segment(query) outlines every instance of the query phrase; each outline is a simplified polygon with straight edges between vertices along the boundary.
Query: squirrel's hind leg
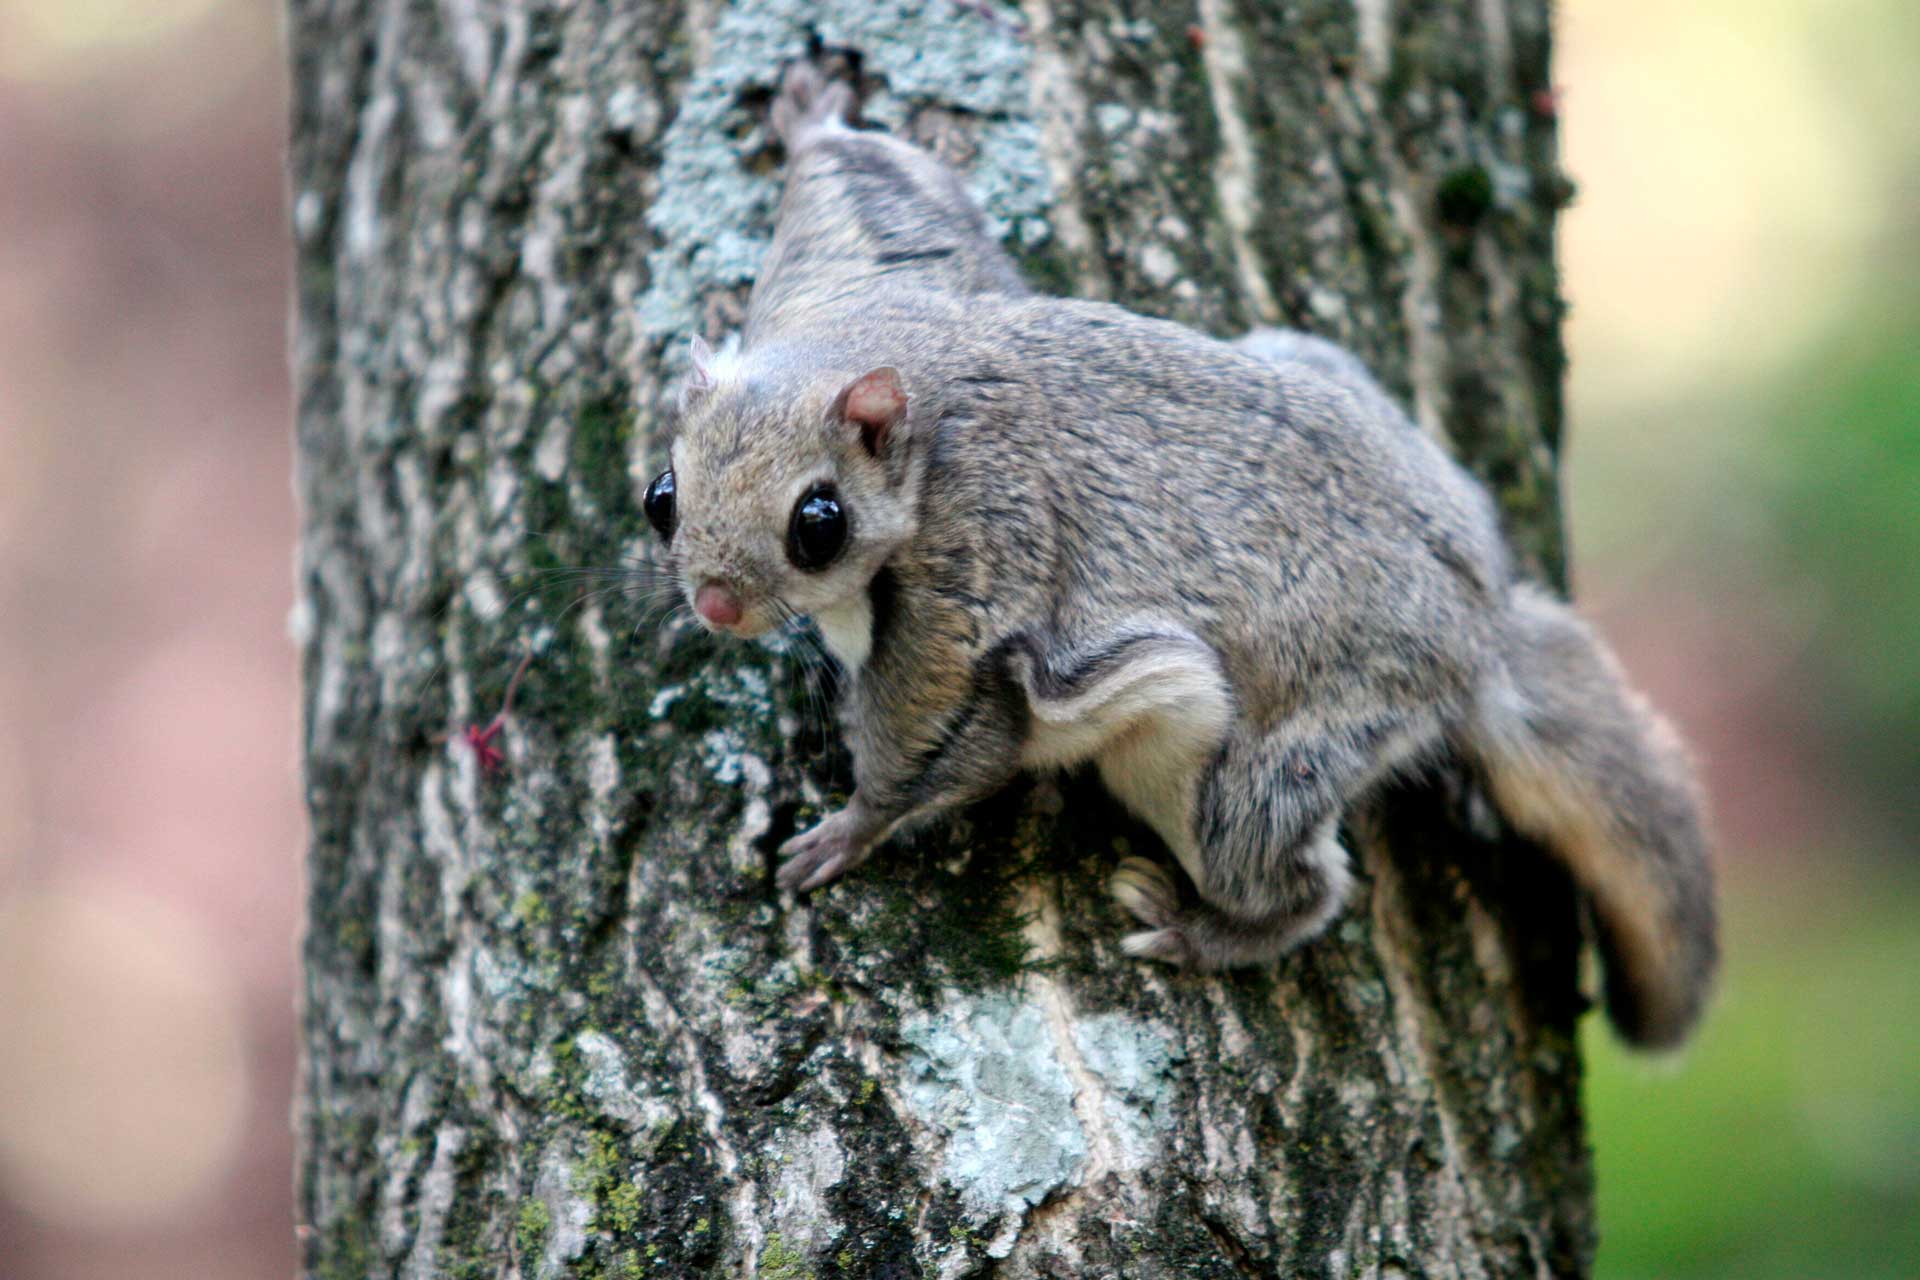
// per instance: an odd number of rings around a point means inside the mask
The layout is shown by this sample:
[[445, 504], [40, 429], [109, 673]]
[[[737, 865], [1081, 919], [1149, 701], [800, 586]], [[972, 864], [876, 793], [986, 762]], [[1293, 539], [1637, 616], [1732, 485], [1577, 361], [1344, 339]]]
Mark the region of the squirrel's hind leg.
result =
[[1337, 780], [1318, 765], [1303, 776], [1301, 761], [1329, 761], [1332, 754], [1321, 740], [1302, 742], [1297, 735], [1261, 734], [1240, 723], [1194, 779], [1187, 829], [1170, 842], [1202, 900], [1182, 906], [1168, 872], [1145, 859], [1127, 858], [1109, 882], [1115, 898], [1147, 928], [1124, 937], [1122, 946], [1129, 954], [1202, 970], [1264, 965], [1318, 934], [1340, 910], [1352, 881], [1346, 852], [1337, 840], [1338, 818], [1344, 798]]
[[1339, 912], [1353, 881], [1348, 856], [1336, 837], [1339, 819], [1352, 799], [1383, 776], [1419, 757], [1440, 742], [1440, 717], [1434, 709], [1387, 711], [1378, 699], [1362, 699], [1351, 709], [1326, 708], [1265, 730], [1238, 722], [1196, 780], [1186, 849], [1171, 839], [1202, 900], [1185, 908], [1174, 905], [1170, 885], [1153, 885], [1148, 869], [1129, 860], [1111, 886], [1123, 904], [1149, 928], [1125, 939], [1131, 953], [1207, 969], [1264, 964], [1320, 933]]
[[1440, 718], [1435, 708], [1390, 710], [1384, 698], [1357, 696], [1351, 706], [1323, 707], [1276, 726], [1256, 727], [1240, 717], [1216, 652], [1196, 635], [1177, 624], [1141, 619], [1076, 645], [1046, 650], [1026, 639], [1010, 647], [1013, 673], [1026, 692], [1031, 718], [1022, 764], [1040, 768], [1093, 758], [1109, 791], [1159, 833], [1199, 891], [1200, 902], [1182, 907], [1169, 873], [1140, 858], [1125, 861], [1110, 885], [1119, 901], [1149, 928], [1124, 940], [1131, 953], [1209, 969], [1267, 963], [1321, 931], [1340, 910], [1352, 881], [1347, 854], [1337, 840], [1337, 824], [1349, 801], [1370, 784], [1440, 743]]
[[[1246, 731], [1236, 728], [1233, 699], [1216, 655], [1201, 639], [1178, 625], [1144, 620], [1124, 625], [1077, 647], [1054, 649], [1040, 662], [1032, 648], [1018, 649], [1016, 665], [1033, 715], [1023, 763], [1044, 767], [1093, 757], [1107, 790], [1156, 831], [1203, 894], [1219, 877], [1221, 856], [1205, 847], [1207, 781], [1223, 773], [1272, 771], [1256, 745], [1235, 747]], [[1329, 820], [1297, 852], [1298, 869], [1278, 867], [1233, 890], [1249, 910], [1229, 912], [1208, 901], [1183, 908], [1170, 871], [1144, 858], [1126, 858], [1109, 882], [1115, 898], [1148, 928], [1126, 936], [1122, 945], [1132, 954], [1206, 969], [1266, 963], [1321, 928], [1345, 896], [1346, 861]], [[1240, 843], [1259, 843], [1261, 833], [1241, 833]]]

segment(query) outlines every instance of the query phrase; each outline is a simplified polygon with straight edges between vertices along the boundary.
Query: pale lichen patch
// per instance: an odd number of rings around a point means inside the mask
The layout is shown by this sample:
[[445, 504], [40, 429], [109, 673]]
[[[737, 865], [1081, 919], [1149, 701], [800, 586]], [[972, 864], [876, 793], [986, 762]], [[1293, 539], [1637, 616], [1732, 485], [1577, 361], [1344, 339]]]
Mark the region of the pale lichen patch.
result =
[[592, 1200], [577, 1190], [578, 1178], [574, 1165], [557, 1142], [548, 1148], [541, 1160], [534, 1188], [535, 1195], [546, 1208], [547, 1227], [538, 1272], [539, 1276], [560, 1276], [568, 1274], [568, 1265], [585, 1253], [588, 1234], [594, 1215]]
[[464, 585], [464, 593], [468, 607], [477, 619], [491, 620], [499, 617], [505, 611], [505, 599], [494, 573], [483, 569], [470, 575]]
[[513, 509], [521, 491], [521, 480], [509, 457], [501, 456], [489, 460], [485, 476], [486, 508], [490, 516], [497, 519], [506, 517]]
[[619, 1121], [636, 1134], [649, 1135], [657, 1132], [677, 1118], [676, 1109], [656, 1093], [636, 1086], [631, 1077], [623, 1050], [613, 1039], [601, 1031], [590, 1029], [577, 1034], [572, 1043], [585, 1070], [580, 1089], [600, 1113]]
[[564, 415], [555, 415], [549, 422], [535, 448], [532, 461], [535, 472], [550, 483], [559, 483], [566, 474], [572, 441], [571, 420]]
[[983, 1227], [1009, 1213], [1018, 1214], [1080, 1180], [1088, 1155], [1087, 1137], [1074, 1111], [1074, 1089], [1057, 1052], [1045, 1013], [1035, 1005], [998, 994], [981, 997], [952, 994], [936, 1014], [913, 1016], [900, 1029], [907, 1044], [905, 1099], [920, 1121], [947, 1136], [941, 1174], [956, 1191], [970, 1216]]
[[787, 1245], [804, 1255], [813, 1255], [834, 1245], [840, 1231], [824, 1208], [828, 1192], [841, 1182], [846, 1172], [846, 1155], [832, 1128], [820, 1126], [795, 1133], [781, 1133], [773, 1144], [773, 1159], [778, 1168], [771, 1191], [773, 1225]]
[[665, 718], [675, 703], [687, 694], [688, 686], [681, 684], [662, 686], [655, 694], [648, 707], [648, 714], [651, 719], [658, 720]]
[[1142, 272], [1152, 283], [1163, 288], [1171, 286], [1182, 272], [1182, 265], [1179, 260], [1165, 245], [1149, 242], [1141, 247], [1136, 256]]
[[1392, 0], [1354, 0], [1357, 17], [1359, 46], [1362, 56], [1362, 64], [1367, 74], [1375, 80], [1384, 79], [1390, 71], [1391, 53], [1390, 44], [1392, 29]]
[[1101, 1104], [1116, 1167], [1126, 1172], [1149, 1168], [1159, 1158], [1165, 1133], [1173, 1126], [1175, 1064], [1185, 1053], [1166, 1033], [1121, 1012], [1086, 1017], [1073, 1025], [1073, 1041], [1087, 1070], [1104, 1082]]

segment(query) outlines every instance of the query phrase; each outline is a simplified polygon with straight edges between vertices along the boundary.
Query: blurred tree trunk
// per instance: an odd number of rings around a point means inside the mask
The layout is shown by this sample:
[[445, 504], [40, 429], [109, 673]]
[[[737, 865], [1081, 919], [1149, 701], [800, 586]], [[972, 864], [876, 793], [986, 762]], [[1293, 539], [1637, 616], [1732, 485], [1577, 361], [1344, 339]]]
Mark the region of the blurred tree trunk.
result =
[[[1394, 791], [1348, 827], [1365, 882], [1331, 934], [1269, 972], [1200, 980], [1127, 961], [1102, 880], [1122, 849], [1153, 844], [1083, 776], [1026, 785], [798, 905], [774, 895], [769, 850], [848, 778], [796, 653], [715, 645], [651, 610], [630, 581], [548, 571], [629, 564], [651, 545], [637, 497], [657, 464], [664, 395], [686, 336], [736, 324], [779, 187], [763, 114], [782, 62], [815, 46], [858, 66], [870, 118], [939, 148], [967, 171], [1042, 288], [1111, 298], [1230, 336], [1258, 322], [1295, 323], [1347, 341], [1495, 488], [1521, 556], [1548, 577], [1560, 572], [1554, 464], [1562, 379], [1551, 228], [1565, 185], [1556, 168], [1546, 0], [1150, 5], [1105, 0], [650, 3], [645, 0], [292, 0], [292, 200], [298, 247], [297, 367], [306, 784], [312, 814], [299, 1172], [306, 1268], [313, 1276], [1579, 1275], [1592, 1256], [1590, 1172], [1578, 1103], [1577, 907], [1563, 879], [1494, 831], [1459, 778]], [[488, 769], [462, 730], [493, 719], [525, 654], [532, 656]]]

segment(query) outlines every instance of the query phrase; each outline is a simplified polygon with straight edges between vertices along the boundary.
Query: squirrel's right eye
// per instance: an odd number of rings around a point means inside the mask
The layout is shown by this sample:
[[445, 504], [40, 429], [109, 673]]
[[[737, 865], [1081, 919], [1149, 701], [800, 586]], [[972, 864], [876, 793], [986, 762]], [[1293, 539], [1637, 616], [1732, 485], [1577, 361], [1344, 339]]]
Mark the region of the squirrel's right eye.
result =
[[817, 485], [801, 498], [791, 517], [788, 544], [788, 559], [799, 569], [810, 573], [824, 569], [837, 557], [845, 545], [848, 529], [845, 513], [833, 487], [829, 485]]
[[646, 517], [664, 540], [671, 540], [676, 524], [675, 495], [675, 478], [672, 470], [668, 469], [659, 474], [650, 484], [643, 499], [643, 506]]

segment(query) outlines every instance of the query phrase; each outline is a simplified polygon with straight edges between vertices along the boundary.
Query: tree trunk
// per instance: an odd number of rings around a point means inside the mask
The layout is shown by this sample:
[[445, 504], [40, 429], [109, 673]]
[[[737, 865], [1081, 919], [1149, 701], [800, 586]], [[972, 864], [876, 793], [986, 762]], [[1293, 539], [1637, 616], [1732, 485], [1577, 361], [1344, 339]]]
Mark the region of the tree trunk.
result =
[[[639, 495], [659, 462], [667, 361], [694, 331], [715, 339], [739, 320], [780, 186], [764, 112], [783, 62], [814, 48], [858, 68], [867, 118], [935, 147], [966, 171], [1036, 283], [1235, 334], [1258, 322], [1296, 324], [1347, 342], [1493, 487], [1522, 560], [1549, 578], [1561, 572], [1554, 469], [1562, 371], [1551, 229], [1566, 186], [1556, 168], [1546, 0], [1198, 0], [1195, 8], [1104, 0], [736, 0], [292, 0], [301, 605], [310, 850], [300, 1177], [306, 1272], [316, 1276], [951, 1276], [1580, 1275], [1591, 1265], [1591, 1177], [1578, 1102], [1579, 916], [1569, 884], [1528, 847], [1501, 836], [1455, 769], [1389, 792], [1347, 823], [1363, 882], [1332, 932], [1268, 971], [1201, 979], [1127, 960], [1103, 878], [1124, 850], [1154, 845], [1085, 775], [1027, 783], [797, 904], [771, 888], [771, 850], [850, 779], [795, 653], [714, 643], [607, 580], [550, 572], [650, 555]], [[465, 729], [492, 721], [529, 654], [502, 731], [479, 749]]]

